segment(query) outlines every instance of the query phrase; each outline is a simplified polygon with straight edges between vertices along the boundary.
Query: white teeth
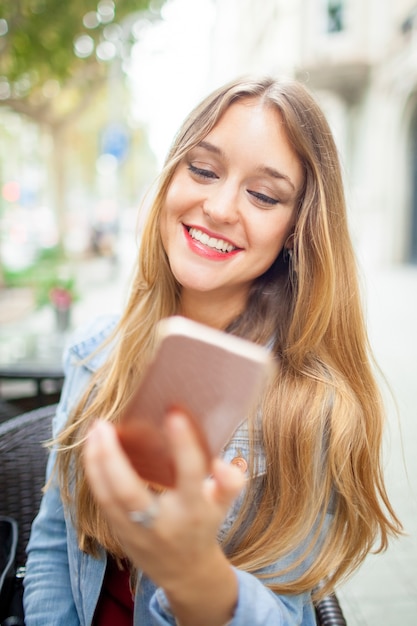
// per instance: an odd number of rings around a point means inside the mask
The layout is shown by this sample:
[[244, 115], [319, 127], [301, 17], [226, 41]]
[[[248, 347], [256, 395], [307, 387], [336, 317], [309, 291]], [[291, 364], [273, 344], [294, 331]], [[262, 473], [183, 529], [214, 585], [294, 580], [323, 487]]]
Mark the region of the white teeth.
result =
[[189, 233], [192, 238], [202, 243], [207, 246], [227, 253], [232, 251], [237, 248], [228, 242], [224, 240], [211, 237], [204, 233], [198, 229], [194, 228], [190, 228]]

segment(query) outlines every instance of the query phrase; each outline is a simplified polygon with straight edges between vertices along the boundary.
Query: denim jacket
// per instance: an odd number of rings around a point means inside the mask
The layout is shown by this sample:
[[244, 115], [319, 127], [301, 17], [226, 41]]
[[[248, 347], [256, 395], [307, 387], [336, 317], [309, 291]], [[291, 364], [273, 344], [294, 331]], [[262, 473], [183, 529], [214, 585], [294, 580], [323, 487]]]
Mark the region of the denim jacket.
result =
[[[106, 568], [106, 555], [104, 549], [97, 559], [79, 550], [75, 529], [72, 520], [63, 507], [57, 485], [52, 483], [43, 497], [39, 513], [34, 522], [27, 551], [28, 555], [24, 597], [26, 626], [91, 626], [100, 593]], [[236, 569], [239, 588], [238, 601], [234, 616], [227, 626], [312, 626], [316, 624], [314, 611], [309, 593], [294, 595], [276, 595], [252, 574]], [[68, 418], [69, 412], [87, 384], [92, 373], [104, 362], [110, 350], [108, 346], [95, 354], [89, 360], [83, 361], [96, 350], [114, 327], [117, 319], [108, 317], [97, 320], [91, 325], [78, 333], [65, 355], [65, 381], [61, 398], [53, 423], [54, 436], [62, 429]], [[164, 592], [144, 575], [135, 596], [134, 626], [176, 626], [175, 618], [172, 614]], [[248, 435], [244, 424], [236, 432], [224, 452], [225, 460], [248, 459]], [[224, 533], [231, 524], [242, 501], [241, 495], [231, 507], [220, 533]], [[281, 569], [297, 558], [300, 548], [267, 570]], [[266, 469], [261, 447], [256, 453], [259, 457], [256, 470], [261, 473]], [[55, 458], [52, 450], [47, 467], [47, 477], [51, 472]], [[304, 562], [300, 567], [300, 572], [308, 565]]]

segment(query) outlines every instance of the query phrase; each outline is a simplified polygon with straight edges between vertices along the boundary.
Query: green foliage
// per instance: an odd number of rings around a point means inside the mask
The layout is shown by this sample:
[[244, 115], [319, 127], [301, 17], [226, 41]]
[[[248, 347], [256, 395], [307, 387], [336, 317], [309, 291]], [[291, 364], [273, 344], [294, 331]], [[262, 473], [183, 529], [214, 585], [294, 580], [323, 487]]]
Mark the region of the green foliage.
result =
[[10, 270], [6, 267], [2, 267], [4, 284], [8, 288], [15, 287], [19, 288], [28, 287], [32, 289], [34, 293], [37, 306], [43, 306], [47, 304], [54, 304], [54, 299], [57, 294], [61, 301], [63, 292], [65, 292], [68, 299], [71, 303], [79, 299], [75, 275], [63, 257], [61, 251], [57, 248], [49, 250], [40, 256], [33, 265], [23, 270], [15, 271]]
[[[106, 73], [107, 65], [96, 58], [95, 53], [85, 58], [78, 58], [74, 51], [74, 42], [80, 35], [87, 35], [93, 39], [96, 44], [104, 39], [109, 25], [122, 24], [130, 16], [151, 8], [154, 16], [163, 2], [152, 0], [57, 0], [1, 0], [0, 5], [0, 32], [4, 32], [0, 37], [0, 80], [3, 86], [0, 103], [7, 104], [7, 101], [32, 99], [32, 104], [41, 104], [46, 97], [44, 87], [55, 80], [61, 87], [70, 82], [77, 82], [81, 87], [96, 77]], [[95, 28], [87, 28], [83, 23], [84, 16], [89, 13], [96, 13], [101, 8], [114, 7], [114, 17], [109, 21], [99, 21]], [[132, 34], [126, 29], [122, 42], [118, 42], [119, 48], [125, 46], [126, 50], [119, 50], [120, 57], [125, 56], [132, 41]], [[4, 98], [5, 89], [8, 84], [10, 91], [10, 97]]]

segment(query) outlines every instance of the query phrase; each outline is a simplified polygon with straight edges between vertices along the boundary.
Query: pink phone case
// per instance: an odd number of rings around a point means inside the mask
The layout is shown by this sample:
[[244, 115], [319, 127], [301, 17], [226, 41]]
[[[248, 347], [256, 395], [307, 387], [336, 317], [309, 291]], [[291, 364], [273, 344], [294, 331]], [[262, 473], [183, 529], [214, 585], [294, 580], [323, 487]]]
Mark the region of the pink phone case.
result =
[[189, 416], [208, 459], [219, 454], [229, 440], [239, 424], [246, 418], [267, 379], [271, 364], [270, 356], [267, 349], [247, 341], [181, 317], [175, 316], [161, 321], [159, 325], [160, 342], [154, 358], [151, 362], [125, 414], [118, 425], [119, 438], [134, 467], [141, 476], [150, 482], [169, 487], [175, 485], [175, 466], [163, 428], [164, 419], [169, 409], [180, 408]]

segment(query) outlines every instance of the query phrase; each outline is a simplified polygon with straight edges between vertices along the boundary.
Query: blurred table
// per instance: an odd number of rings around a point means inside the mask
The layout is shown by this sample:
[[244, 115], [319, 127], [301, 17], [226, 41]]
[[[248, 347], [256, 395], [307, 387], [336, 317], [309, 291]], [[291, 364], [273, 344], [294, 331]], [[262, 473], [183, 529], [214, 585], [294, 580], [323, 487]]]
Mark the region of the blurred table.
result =
[[[55, 400], [61, 389], [64, 376], [62, 361], [62, 357], [67, 334], [54, 332], [44, 334], [15, 331], [0, 333], [0, 397], [3, 403], [8, 402], [15, 403], [21, 399], [21, 408], [37, 408]], [[32, 395], [23, 394], [23, 398], [14, 398], [11, 389], [11, 381], [30, 381], [33, 386], [33, 391]], [[29, 398], [26, 403], [24, 398]]]

